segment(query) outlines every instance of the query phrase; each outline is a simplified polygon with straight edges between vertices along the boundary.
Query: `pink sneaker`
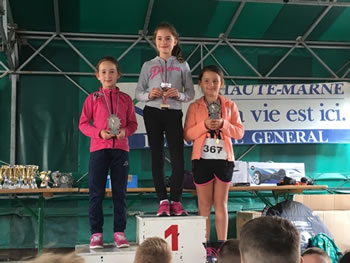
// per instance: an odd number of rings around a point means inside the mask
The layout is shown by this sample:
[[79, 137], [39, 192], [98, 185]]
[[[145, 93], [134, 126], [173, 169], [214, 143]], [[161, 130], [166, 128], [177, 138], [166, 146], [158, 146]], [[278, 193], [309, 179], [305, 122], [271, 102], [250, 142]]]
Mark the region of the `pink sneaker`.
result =
[[189, 215], [188, 214], [187, 212], [183, 207], [181, 203], [182, 202], [172, 202], [171, 205], [171, 209], [170, 207], [171, 213], [171, 215], [180, 216], [184, 215], [185, 216]]
[[217, 262], [218, 254], [219, 251], [216, 249], [211, 247], [207, 247], [206, 249], [207, 255], [207, 262]]
[[128, 247], [130, 246], [127, 239], [126, 238], [124, 233], [122, 232], [115, 232], [114, 235], [114, 242], [117, 248], [121, 248]]
[[157, 212], [157, 216], [170, 216], [170, 205], [168, 201], [162, 201], [160, 205]]
[[91, 235], [90, 242], [90, 249], [103, 248], [103, 234], [101, 233], [95, 233]]

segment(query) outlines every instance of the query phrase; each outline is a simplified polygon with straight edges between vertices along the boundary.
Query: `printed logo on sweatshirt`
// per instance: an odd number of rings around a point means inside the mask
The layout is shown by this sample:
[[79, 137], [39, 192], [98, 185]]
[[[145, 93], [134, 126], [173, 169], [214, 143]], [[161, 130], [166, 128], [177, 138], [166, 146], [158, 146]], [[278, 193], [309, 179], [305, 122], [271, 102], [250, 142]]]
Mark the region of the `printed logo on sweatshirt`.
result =
[[[151, 76], [151, 80], [159, 74], [164, 72], [165, 71], [165, 67], [163, 67], [159, 65], [154, 65], [156, 66], [152, 66], [150, 69]], [[181, 68], [176, 66], [171, 66], [167, 67], [167, 72], [176, 71], [180, 72], [181, 70]]]
[[93, 100], [95, 100], [102, 96], [102, 92], [101, 94], [98, 90], [98, 92], [95, 92], [93, 95]]

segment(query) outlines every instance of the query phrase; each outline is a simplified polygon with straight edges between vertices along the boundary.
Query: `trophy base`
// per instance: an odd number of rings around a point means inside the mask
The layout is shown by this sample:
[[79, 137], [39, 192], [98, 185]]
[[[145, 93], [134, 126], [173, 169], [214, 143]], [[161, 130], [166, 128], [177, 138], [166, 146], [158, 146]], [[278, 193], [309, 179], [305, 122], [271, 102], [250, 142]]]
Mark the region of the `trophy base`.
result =
[[169, 104], [161, 104], [160, 107], [162, 109], [169, 109]]

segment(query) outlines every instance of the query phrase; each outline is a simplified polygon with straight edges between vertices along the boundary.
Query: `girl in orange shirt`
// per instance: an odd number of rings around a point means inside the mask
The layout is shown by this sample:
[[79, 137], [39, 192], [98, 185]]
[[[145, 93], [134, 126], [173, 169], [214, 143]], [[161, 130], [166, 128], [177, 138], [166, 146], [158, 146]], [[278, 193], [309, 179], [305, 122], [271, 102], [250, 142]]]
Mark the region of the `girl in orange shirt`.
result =
[[[207, 217], [206, 226], [206, 240], [210, 241], [210, 218], [212, 205], [214, 206], [215, 214], [215, 222], [218, 241], [222, 242], [227, 239], [228, 223], [228, 216], [227, 205], [229, 188], [232, 178], [234, 163], [234, 157], [232, 145], [232, 138], [237, 139], [241, 139], [244, 133], [244, 129], [240, 117], [238, 109], [235, 103], [219, 94], [220, 89], [224, 87], [224, 83], [223, 72], [216, 66], [205, 66], [199, 76], [199, 84], [204, 95], [191, 104], [187, 112], [184, 131], [184, 136], [187, 141], [193, 141], [192, 160], [192, 169], [197, 192], [199, 215]], [[215, 248], [210, 247], [210, 243], [207, 243], [207, 255], [216, 254]]]

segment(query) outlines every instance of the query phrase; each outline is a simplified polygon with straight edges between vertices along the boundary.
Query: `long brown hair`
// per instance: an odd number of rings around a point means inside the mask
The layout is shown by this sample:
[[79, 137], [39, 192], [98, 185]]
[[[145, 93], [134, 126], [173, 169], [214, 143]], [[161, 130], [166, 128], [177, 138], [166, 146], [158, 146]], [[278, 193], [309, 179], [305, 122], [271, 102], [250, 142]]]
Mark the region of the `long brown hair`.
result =
[[155, 28], [154, 33], [154, 41], [155, 41], [158, 30], [162, 29], [166, 29], [169, 30], [169, 31], [177, 41], [177, 43], [174, 47], [172, 51], [172, 55], [176, 57], [179, 62], [182, 63], [185, 61], [182, 55], [182, 52], [180, 46], [179, 34], [177, 32], [174, 26], [171, 24], [167, 22], [162, 22]]

